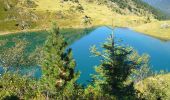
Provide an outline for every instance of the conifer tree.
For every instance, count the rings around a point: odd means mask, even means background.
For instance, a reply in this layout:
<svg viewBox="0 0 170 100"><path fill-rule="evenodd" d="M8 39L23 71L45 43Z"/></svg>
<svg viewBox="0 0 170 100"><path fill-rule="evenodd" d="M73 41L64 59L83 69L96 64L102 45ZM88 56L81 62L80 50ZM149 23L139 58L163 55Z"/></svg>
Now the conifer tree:
<svg viewBox="0 0 170 100"><path fill-rule="evenodd" d="M100 96L96 98L101 98L105 97L106 98L110 97L111 98L115 98L115 97L122 100L123 99L127 98L134 99L135 97L135 90L133 84L135 83L131 82L130 81L127 85L126 83L128 78L129 78L133 71L138 69L142 66L143 62L143 60L138 60L141 58L131 58L133 51L131 48L124 47L116 44L114 42L113 36L110 36L107 41L107 42L103 44L103 48L104 48L103 52L101 52L97 51L96 47L94 45L91 49L91 52L96 56L97 56L101 57L101 64L95 68L97 73L96 75L93 75L93 85L88 87L87 90L92 91L93 95L96 96ZM91 87L93 86L94 88Z"/></svg>
<svg viewBox="0 0 170 100"><path fill-rule="evenodd" d="M45 94L47 98L56 98L58 99L72 97L75 92L76 81L79 75L79 73L77 72L75 72L75 65L76 65L75 61L72 57L72 53L70 48L66 51L65 52L66 48L67 45L62 35L60 34L59 29L60 28L57 28L55 24L54 24L51 30L48 38L45 44L44 57L43 64L42 62L42 67L43 73L42 82L44 86L41 88L45 91L43 91Z"/></svg>

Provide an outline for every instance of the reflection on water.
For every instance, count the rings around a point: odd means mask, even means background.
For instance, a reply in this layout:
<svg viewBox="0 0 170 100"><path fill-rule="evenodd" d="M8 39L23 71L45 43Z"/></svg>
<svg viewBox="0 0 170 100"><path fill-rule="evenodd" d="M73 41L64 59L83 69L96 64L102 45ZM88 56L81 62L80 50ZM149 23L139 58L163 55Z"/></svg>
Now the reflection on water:
<svg viewBox="0 0 170 100"><path fill-rule="evenodd" d="M161 40L148 36L135 32L127 28L115 28L114 31L115 40L121 39L123 41L119 43L125 45L127 45L132 47L136 50L137 50L139 54L141 54L146 53L150 55L150 60L153 71L154 70L160 71L161 70L169 70L170 72L170 42L161 41ZM73 50L74 58L76 59L77 65L77 70L81 70L81 74L80 78L78 82L82 83L86 83L90 78L90 74L94 73L94 66L98 65L100 62L98 58L92 58L89 50L90 46L95 45L99 48L101 49L101 45L112 32L112 30L106 27L99 27L99 28L95 30L88 35L82 38L74 43L70 46Z"/></svg>
<svg viewBox="0 0 170 100"><path fill-rule="evenodd" d="M132 47L136 50L137 50L139 54L141 54L146 53L150 55L150 62L152 66L152 69L155 70L159 71L162 70L166 70L170 71L170 42L161 41L161 40L148 36L135 32L134 31L127 28L115 28L114 31L115 40L121 39L120 45L127 45ZM100 63L100 59L98 58L92 57L91 53L90 53L89 49L92 45L96 45L101 51L101 46L102 44L112 32L112 30L107 27L100 27L98 28L90 33L91 34L86 34L80 39L72 43L69 47L72 48L73 52L73 57L75 58L77 65L76 70L77 70L81 71L81 75L78 81L78 82L83 84L87 84L90 79L90 75L95 73L94 68L94 66L98 65ZM29 74L29 72L31 72L36 71L33 73L33 77L37 77L37 78L41 77L42 74L41 69L40 67L30 67L32 68L25 69L23 68L21 72L21 74L25 74L23 73ZM2 69L0 66L0 71L2 71Z"/></svg>

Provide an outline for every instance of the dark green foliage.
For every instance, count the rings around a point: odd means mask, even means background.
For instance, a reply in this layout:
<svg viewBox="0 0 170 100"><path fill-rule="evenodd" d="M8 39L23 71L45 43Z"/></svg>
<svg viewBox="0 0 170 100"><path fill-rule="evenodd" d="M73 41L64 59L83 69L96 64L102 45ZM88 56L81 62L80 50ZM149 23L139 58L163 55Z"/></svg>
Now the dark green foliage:
<svg viewBox="0 0 170 100"><path fill-rule="evenodd" d="M8 96L3 99L5 100L20 100L17 96L13 95L12 96Z"/></svg>
<svg viewBox="0 0 170 100"><path fill-rule="evenodd" d="M96 47L94 45L91 50L94 55L97 56L101 57L101 64L97 67L96 68L97 75L93 75L93 84L94 90L92 87L92 93L94 96L107 97L114 97L114 96L119 99L136 99L135 96L136 98L135 94L136 92L134 88L134 82L132 81L127 82L129 78L133 73L133 70L139 70L143 65L143 61L145 60L139 60L142 58L135 56L137 57L133 58L134 52L132 49L126 47L120 46L114 43L113 37L111 36L106 43L103 44L104 51L102 52L97 51ZM88 89L89 91L89 86Z"/></svg>
<svg viewBox="0 0 170 100"><path fill-rule="evenodd" d="M42 64L43 76L41 80L43 85L42 90L45 94L47 97L59 99L63 98L67 98L74 97L75 90L74 90L76 85L76 81L79 75L79 73L75 72L75 61L72 57L72 53L70 48L66 52L65 50L67 45L63 37L60 33L58 28L54 25L53 26L53 27L47 40L45 44L44 53L44 59Z"/></svg>

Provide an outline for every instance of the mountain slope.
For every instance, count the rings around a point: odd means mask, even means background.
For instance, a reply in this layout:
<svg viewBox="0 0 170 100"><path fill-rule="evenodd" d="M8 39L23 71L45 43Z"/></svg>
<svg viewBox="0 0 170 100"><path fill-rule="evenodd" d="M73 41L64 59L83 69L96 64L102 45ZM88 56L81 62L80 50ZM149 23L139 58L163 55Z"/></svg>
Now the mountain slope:
<svg viewBox="0 0 170 100"><path fill-rule="evenodd" d="M119 7L120 8L124 10L124 9L128 9L129 11L134 13L135 14L140 15L147 16L151 14L153 14L155 18L159 19L163 19L164 17L164 15L160 12L154 8L150 6L144 2L140 0L109 0L117 4Z"/></svg>
<svg viewBox="0 0 170 100"><path fill-rule="evenodd" d="M170 0L142 0L144 1L156 8L157 8L166 13L169 15L170 15Z"/></svg>
<svg viewBox="0 0 170 100"><path fill-rule="evenodd" d="M101 25L109 25L113 24L116 26L132 26L141 25L139 24L147 23L147 17L151 18L151 19L155 17L157 18L161 18L159 13L151 7L143 3L138 0L34 0L36 1L30 0L0 0L0 29L1 33L5 31L14 31L19 30L17 31L28 29L41 29L48 28L52 21L57 21L58 25L61 27L83 27ZM86 17L91 19L90 25L84 25L83 21Z"/></svg>

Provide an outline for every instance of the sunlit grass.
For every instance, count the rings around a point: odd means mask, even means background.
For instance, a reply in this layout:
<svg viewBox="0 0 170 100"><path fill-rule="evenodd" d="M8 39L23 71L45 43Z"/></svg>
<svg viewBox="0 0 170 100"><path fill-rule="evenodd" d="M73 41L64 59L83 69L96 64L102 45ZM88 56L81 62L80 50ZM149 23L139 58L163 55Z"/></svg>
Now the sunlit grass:
<svg viewBox="0 0 170 100"><path fill-rule="evenodd" d="M134 26L143 24L145 22L146 18L137 16L132 14L126 15L121 15L115 12L110 8L103 4L99 5L95 2L93 3L89 3L84 0L79 0L79 1L83 8L84 9L83 12L78 12L80 11L75 10L75 8L78 4L77 3L67 2L61 3L60 0L36 0L37 6L38 7L32 8L34 11L39 17L39 18L36 23L36 27L32 27L28 30L37 29L45 29L50 27L51 23L51 22L55 21L60 27L65 28L81 28L94 26L109 25L124 27L132 27ZM18 30L20 31L17 27L13 26L16 25L12 22L4 23L6 22L1 22L0 25L1 25L0 30L1 30L0 34L9 33L12 31L14 32L18 32ZM91 25L85 26L83 22L82 23L84 15L90 16L92 20ZM63 18L60 18L59 15L56 14L61 11Z"/></svg>
<svg viewBox="0 0 170 100"><path fill-rule="evenodd" d="M170 21L157 21L150 23L139 26L134 28L136 31L141 32L148 35L159 38L165 40L170 40L170 27L168 28L163 28L162 25L166 25L164 24L170 25Z"/></svg>

